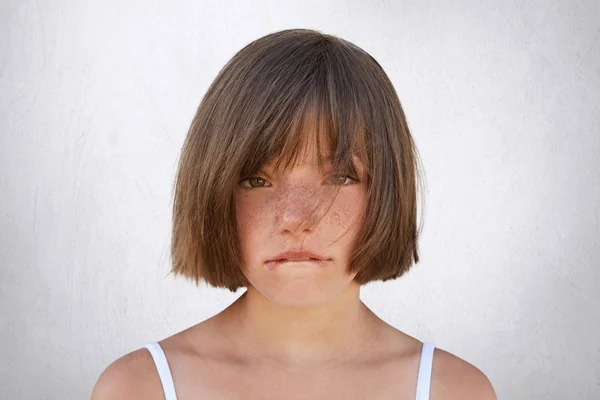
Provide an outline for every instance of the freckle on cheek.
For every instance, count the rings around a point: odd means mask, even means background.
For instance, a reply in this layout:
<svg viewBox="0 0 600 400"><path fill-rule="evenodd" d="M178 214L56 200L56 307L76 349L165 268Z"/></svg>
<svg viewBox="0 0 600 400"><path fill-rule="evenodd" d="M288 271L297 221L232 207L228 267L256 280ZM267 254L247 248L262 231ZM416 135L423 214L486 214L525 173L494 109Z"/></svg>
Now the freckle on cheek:
<svg viewBox="0 0 600 400"><path fill-rule="evenodd" d="M328 222L332 225L337 224L335 225L340 225L341 220L339 212L335 211L337 212L333 212L330 218L330 222Z"/></svg>
<svg viewBox="0 0 600 400"><path fill-rule="evenodd" d="M273 212L271 202L267 200L251 210L249 215L250 227L255 230L259 230L268 224L270 219Z"/></svg>

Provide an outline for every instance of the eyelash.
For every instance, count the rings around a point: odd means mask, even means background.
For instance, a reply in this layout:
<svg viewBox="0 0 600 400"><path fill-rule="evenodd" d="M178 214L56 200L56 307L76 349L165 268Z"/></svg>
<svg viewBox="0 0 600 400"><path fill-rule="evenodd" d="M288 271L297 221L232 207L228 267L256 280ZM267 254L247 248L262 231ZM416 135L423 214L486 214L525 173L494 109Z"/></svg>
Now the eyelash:
<svg viewBox="0 0 600 400"><path fill-rule="evenodd" d="M248 182L249 180L257 178L266 182L268 182L267 180L259 176L252 176L247 178L243 179L238 182L239 184L243 184L244 182ZM340 185L342 186L348 186L355 183L359 183L360 181L356 178L352 176L348 175L344 175L344 178L349 178L352 182L353 183L345 184ZM255 187L251 186L244 186L244 188L249 189L255 189L263 187L271 187L269 186L259 186Z"/></svg>

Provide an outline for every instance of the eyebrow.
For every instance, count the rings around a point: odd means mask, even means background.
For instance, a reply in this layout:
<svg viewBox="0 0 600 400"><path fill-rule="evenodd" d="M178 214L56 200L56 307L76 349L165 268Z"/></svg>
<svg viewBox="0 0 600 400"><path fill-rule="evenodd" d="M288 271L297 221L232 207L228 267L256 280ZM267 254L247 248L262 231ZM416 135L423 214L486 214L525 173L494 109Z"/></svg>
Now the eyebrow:
<svg viewBox="0 0 600 400"><path fill-rule="evenodd" d="M321 157L324 162L326 163L330 163L333 161L333 157L330 155L325 155ZM353 162L358 165L362 165L362 162L358 156L354 156L353 154L352 158ZM309 162L301 162L296 165L300 166L310 164Z"/></svg>
<svg viewBox="0 0 600 400"><path fill-rule="evenodd" d="M362 162L358 156L352 156L352 161L350 164L350 169L349 173L357 176L361 175L363 170L364 170L364 166ZM332 156L323 156L322 159L325 164L331 164L332 160ZM301 167L311 165L311 162L300 162L296 164L296 167ZM272 169L272 165L267 168Z"/></svg>

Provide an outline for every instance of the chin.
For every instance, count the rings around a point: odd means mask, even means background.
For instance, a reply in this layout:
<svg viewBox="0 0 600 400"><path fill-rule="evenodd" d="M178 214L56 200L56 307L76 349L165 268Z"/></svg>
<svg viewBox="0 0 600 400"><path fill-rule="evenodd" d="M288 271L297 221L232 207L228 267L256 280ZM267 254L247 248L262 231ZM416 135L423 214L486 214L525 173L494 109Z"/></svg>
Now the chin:
<svg viewBox="0 0 600 400"><path fill-rule="evenodd" d="M316 307L326 305L342 294L345 290L349 289L353 281L353 277L347 276L328 281L304 279L296 278L296 279L254 282L253 285L253 290L259 293L267 299L276 304L287 307Z"/></svg>
<svg viewBox="0 0 600 400"><path fill-rule="evenodd" d="M284 295L282 296L278 296L266 297L271 301L276 304L280 306L295 308L306 308L323 306L327 305L331 301L331 297L327 296L315 297L308 297L304 295L296 296Z"/></svg>

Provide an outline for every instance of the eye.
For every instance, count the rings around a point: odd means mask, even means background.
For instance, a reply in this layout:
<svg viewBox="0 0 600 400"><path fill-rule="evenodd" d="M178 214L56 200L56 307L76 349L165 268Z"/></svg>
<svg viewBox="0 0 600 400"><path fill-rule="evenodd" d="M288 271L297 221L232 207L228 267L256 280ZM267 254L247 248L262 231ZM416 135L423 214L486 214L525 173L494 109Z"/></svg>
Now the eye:
<svg viewBox="0 0 600 400"><path fill-rule="evenodd" d="M340 185L344 186L351 185L358 182L358 180L348 175L331 175L328 179L328 183L336 185Z"/></svg>
<svg viewBox="0 0 600 400"><path fill-rule="evenodd" d="M242 180L238 183L243 186L241 187L248 188L252 188L267 187L271 185L264 179L258 176L253 176L255 177L250 177Z"/></svg>

